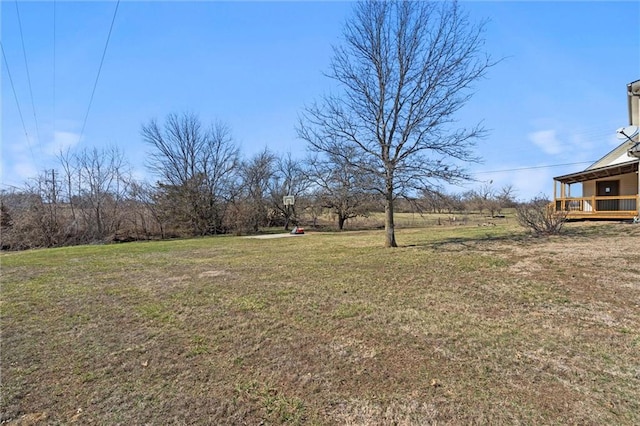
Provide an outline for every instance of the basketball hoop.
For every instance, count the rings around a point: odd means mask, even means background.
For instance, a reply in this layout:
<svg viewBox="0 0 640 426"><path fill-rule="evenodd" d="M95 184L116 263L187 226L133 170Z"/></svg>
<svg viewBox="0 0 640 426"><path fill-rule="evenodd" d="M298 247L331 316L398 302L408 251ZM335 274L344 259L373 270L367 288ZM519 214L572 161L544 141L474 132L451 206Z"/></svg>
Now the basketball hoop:
<svg viewBox="0 0 640 426"><path fill-rule="evenodd" d="M283 204L286 206L293 206L295 202L295 197L291 195L288 195L283 197Z"/></svg>

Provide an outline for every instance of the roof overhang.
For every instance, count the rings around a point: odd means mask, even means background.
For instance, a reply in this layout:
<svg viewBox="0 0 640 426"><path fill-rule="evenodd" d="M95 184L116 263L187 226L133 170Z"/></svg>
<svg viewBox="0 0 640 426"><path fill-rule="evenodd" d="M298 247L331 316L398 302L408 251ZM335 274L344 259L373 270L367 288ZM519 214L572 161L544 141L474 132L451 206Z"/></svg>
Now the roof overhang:
<svg viewBox="0 0 640 426"><path fill-rule="evenodd" d="M555 177L554 180L565 184L570 184L616 176L617 176L629 173L638 172L639 160L636 160L604 167L592 169L566 175Z"/></svg>

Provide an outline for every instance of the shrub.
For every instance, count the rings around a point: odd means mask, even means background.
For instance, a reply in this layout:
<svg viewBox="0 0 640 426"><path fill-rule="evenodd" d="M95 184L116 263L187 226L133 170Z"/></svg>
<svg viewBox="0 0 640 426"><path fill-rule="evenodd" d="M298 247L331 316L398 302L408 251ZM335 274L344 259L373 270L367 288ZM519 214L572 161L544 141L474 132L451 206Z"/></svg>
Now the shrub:
<svg viewBox="0 0 640 426"><path fill-rule="evenodd" d="M563 226L566 221L567 215L567 211L556 211L548 199L541 197L537 197L526 203L522 203L516 206L516 216L519 224L533 232L536 235L556 235L561 233Z"/></svg>

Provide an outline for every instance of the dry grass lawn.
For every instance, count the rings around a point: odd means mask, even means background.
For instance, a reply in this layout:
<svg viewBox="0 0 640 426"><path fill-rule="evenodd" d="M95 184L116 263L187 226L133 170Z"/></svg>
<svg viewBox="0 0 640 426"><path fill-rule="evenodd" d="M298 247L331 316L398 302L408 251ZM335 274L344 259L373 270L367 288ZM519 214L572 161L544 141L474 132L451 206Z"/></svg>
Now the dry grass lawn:
<svg viewBox="0 0 640 426"><path fill-rule="evenodd" d="M20 424L332 424L358 425L461 424L640 424L640 225L616 224L570 224L564 236L542 239L527 237L514 225L502 224L496 227L458 226L399 230L400 249L383 249L383 231L308 234L302 237L271 239L224 237L191 240L76 247L2 254L1 328L2 336L0 422Z"/></svg>

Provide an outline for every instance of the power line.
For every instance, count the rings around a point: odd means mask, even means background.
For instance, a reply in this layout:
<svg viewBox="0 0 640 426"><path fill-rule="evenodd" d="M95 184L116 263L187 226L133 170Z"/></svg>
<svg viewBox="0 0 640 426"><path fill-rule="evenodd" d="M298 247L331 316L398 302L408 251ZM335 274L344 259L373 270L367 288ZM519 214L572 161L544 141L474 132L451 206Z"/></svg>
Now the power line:
<svg viewBox="0 0 640 426"><path fill-rule="evenodd" d="M35 120L36 134L37 140L41 151L42 149L40 143L40 136L38 123L35 106L31 81L24 40L22 27L20 14L17 0L15 0L15 4L21 41L23 54L24 59L29 90L34 119Z"/></svg>
<svg viewBox="0 0 640 426"><path fill-rule="evenodd" d="M489 171L485 171L475 172L471 174L483 174L496 173L507 172L518 171L538 169L551 168L566 166L577 165L589 164L593 164L596 160L590 160L592 161L587 161L571 163L558 164L552 165L538 166L534 166L518 168L508 169Z"/></svg>
<svg viewBox="0 0 640 426"><path fill-rule="evenodd" d="M9 65L6 56L2 42L0 40L0 49L2 50L2 54L6 67L7 72L16 103L19 115L23 128L27 142L31 155L33 161L35 164L35 159L29 137L24 120L22 112L20 107L18 98L13 81L10 71Z"/></svg>
<svg viewBox="0 0 640 426"><path fill-rule="evenodd" d="M90 98L87 110L84 118L83 123L78 141L81 141L83 135L90 110L93 100L99 79L106 54L107 49L116 17L120 1L118 0L114 11L106 42L104 47L102 56L93 88Z"/></svg>

